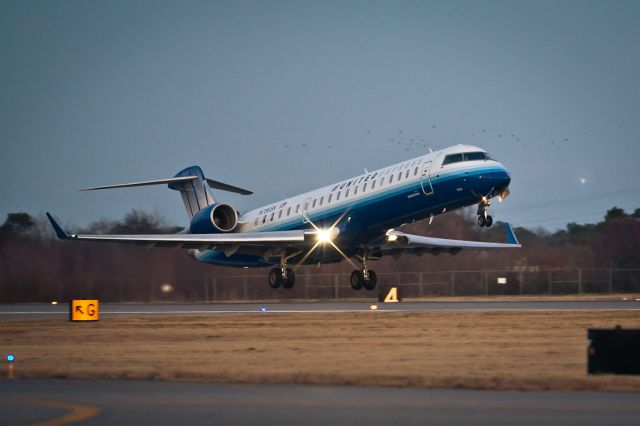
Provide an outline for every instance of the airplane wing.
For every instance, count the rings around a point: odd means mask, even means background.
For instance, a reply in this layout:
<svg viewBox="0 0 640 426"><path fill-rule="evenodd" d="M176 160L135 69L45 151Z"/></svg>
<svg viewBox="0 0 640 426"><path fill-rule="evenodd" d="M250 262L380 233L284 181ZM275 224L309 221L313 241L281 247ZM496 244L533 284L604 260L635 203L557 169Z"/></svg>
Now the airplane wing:
<svg viewBox="0 0 640 426"><path fill-rule="evenodd" d="M396 230L391 230L386 233L386 241L379 246L382 253L405 252L412 251L418 253L427 253L438 254L444 252L455 254L464 249L480 249L517 248L521 247L510 225L506 223L505 228L507 243L502 243L484 242L427 237L404 233Z"/></svg>
<svg viewBox="0 0 640 426"><path fill-rule="evenodd" d="M108 235L86 234L67 234L53 218L50 214L46 214L59 239L123 243L128 243L152 247L208 248L214 246L268 246L307 245L315 240L317 235L317 230L304 230L269 232L214 234L165 234L133 235Z"/></svg>

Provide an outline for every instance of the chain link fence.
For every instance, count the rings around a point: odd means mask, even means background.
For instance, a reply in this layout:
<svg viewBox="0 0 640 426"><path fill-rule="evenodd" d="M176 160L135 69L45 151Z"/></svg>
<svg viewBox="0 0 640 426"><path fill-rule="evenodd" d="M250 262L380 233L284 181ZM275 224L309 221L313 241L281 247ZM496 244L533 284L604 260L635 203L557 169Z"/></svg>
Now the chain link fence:
<svg viewBox="0 0 640 426"><path fill-rule="evenodd" d="M435 296L512 295L539 295L629 293L640 293L640 269L603 269L587 268L565 269L544 269L527 267L507 270L409 272L386 272L378 273L378 285L375 291L353 290L349 284L350 274L339 273L331 274L315 274L297 275L295 288L288 290L272 290L268 287L266 275L243 275L210 277L202 280L202 301L254 300L262 298L295 299L322 299L367 298L375 297L393 287L398 287L402 298L415 298Z"/></svg>

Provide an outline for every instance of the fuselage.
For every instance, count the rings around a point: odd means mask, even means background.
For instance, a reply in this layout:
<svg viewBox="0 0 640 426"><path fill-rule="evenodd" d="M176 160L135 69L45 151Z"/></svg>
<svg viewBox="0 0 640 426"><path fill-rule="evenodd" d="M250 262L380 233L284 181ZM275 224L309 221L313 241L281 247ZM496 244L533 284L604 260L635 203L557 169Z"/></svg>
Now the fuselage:
<svg viewBox="0 0 640 426"><path fill-rule="evenodd" d="M381 236L389 229L478 203L482 196L490 198L506 190L511 179L507 169L499 162L493 159L481 148L468 145L458 145L436 151L379 169L249 211L241 215L237 232L278 231L329 227L338 222L336 226L340 231L338 244L347 256L354 255L359 246ZM215 250L205 250L193 255L197 260L209 263L231 266L264 266L278 263L280 259L267 257L262 253L237 253L229 256ZM341 260L341 256L333 250L319 250L304 263L335 262Z"/></svg>

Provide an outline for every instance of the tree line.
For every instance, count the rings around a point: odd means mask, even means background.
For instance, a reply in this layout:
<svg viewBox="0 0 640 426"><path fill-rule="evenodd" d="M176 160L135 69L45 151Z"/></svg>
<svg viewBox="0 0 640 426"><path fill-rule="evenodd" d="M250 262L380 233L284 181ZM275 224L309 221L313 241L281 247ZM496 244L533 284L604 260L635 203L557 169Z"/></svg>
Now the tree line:
<svg viewBox="0 0 640 426"><path fill-rule="evenodd" d="M46 218L21 212L8 214L0 229L0 303L44 302L74 298L98 298L105 301L203 300L203 280L246 274L247 271L204 264L191 260L182 249L148 249L129 245L82 242L65 243L56 239ZM615 207L608 211L600 222L592 224L568 223L565 228L554 232L538 229L516 228L515 232L523 245L522 249L492 251L463 251L458 254L386 256L370 265L378 272L391 271L512 270L516 268L640 268L640 208L631 213ZM473 210L463 210L434 218L433 224L421 221L405 226L402 231L437 237L491 241L504 241L504 224L497 222L490 228L478 228ZM102 219L91 224L78 233L133 234L174 233L183 228L167 224L160 214L133 210L119 220ZM353 267L344 261L339 264L301 267L298 274L349 273ZM257 298L277 297L267 285L265 280L264 285L251 287L251 295ZM267 275L267 268L250 273Z"/></svg>

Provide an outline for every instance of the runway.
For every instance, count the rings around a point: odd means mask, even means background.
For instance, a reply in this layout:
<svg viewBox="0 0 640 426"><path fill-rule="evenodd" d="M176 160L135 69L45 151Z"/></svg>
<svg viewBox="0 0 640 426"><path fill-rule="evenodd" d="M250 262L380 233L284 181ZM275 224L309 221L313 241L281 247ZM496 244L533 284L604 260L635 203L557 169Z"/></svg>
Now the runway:
<svg viewBox="0 0 640 426"><path fill-rule="evenodd" d="M100 315L190 315L271 313L310 313L367 312L371 310L372 302L311 302L307 303L265 302L250 303L178 304L119 304L101 303L100 308ZM379 312L470 312L493 311L577 311L588 310L592 311L603 310L640 310L640 301L633 300L618 301L450 301L411 302L391 303L375 303ZM61 303L56 305L46 304L8 304L0 305L0 319L68 315L68 304Z"/></svg>
<svg viewBox="0 0 640 426"><path fill-rule="evenodd" d="M291 385L242 385L140 381L18 380L1 380L0 385L0 424L29 424L48 421L61 425L80 421L87 425L138 424L192 424L339 425L367 424L371 425L396 424L410 425L447 424L492 425L499 424L569 424L596 425L600 424L635 425L640 415L640 394L595 392L528 392L413 389Z"/></svg>

